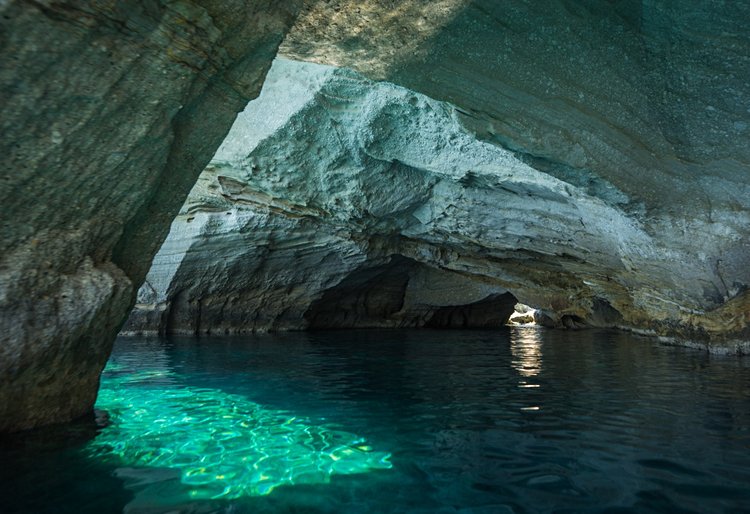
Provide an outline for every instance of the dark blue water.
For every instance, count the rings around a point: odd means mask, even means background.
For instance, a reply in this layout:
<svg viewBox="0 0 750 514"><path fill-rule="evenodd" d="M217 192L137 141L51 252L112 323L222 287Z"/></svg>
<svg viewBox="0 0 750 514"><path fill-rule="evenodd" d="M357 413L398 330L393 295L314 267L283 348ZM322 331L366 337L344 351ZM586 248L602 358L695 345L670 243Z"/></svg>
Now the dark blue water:
<svg viewBox="0 0 750 514"><path fill-rule="evenodd" d="M240 338L152 340L120 339L103 381L97 418L2 441L0 448L0 512L59 513L253 513L257 512L334 513L499 513L750 512L750 358L709 356L692 350L659 346L633 335L601 331L564 332L532 328L511 328L494 332L354 331Z"/></svg>

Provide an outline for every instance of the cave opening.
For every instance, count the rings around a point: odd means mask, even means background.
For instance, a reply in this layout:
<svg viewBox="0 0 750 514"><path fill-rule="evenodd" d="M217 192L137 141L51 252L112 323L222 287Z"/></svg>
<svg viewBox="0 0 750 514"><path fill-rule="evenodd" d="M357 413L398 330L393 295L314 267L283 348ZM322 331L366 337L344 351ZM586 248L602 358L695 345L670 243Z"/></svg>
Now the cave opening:
<svg viewBox="0 0 750 514"><path fill-rule="evenodd" d="M0 440L0 502L4 513L349 512L745 512L750 511L748 365L732 354L750 353L749 177L749 2L602 0L309 0L0 1L0 155L7 159L0 181L0 432L45 429ZM642 333L701 352L654 345Z"/></svg>
<svg viewBox="0 0 750 514"><path fill-rule="evenodd" d="M519 302L514 305L514 312L509 316L508 323L511 325L537 325L537 319L541 319L542 314L540 310L520 302Z"/></svg>
<svg viewBox="0 0 750 514"><path fill-rule="evenodd" d="M309 330L359 328L418 328L453 329L496 328L505 325L513 312L517 301L513 295L498 286L491 286L472 277L426 265L400 255L389 256L385 263L357 270L323 293L320 298L311 304L305 315Z"/></svg>

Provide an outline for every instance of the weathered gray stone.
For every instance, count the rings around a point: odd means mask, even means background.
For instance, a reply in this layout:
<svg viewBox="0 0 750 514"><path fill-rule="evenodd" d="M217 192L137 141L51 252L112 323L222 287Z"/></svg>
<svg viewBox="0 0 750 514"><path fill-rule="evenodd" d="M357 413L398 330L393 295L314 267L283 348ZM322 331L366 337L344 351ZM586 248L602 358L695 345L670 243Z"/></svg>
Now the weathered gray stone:
<svg viewBox="0 0 750 514"><path fill-rule="evenodd" d="M522 161L603 201L639 223L652 244L648 252L668 257L645 268L637 266L627 251L621 258L624 271L613 276L605 271L586 279L619 312L631 312L624 324L685 339L706 339L725 344L750 337L750 269L748 265L750 216L749 147L746 143L750 122L750 4L712 0L655 2L636 0L605 2L594 0L532 2L521 0L473 0L441 3L443 17L426 16L426 32L412 31L414 40L389 54L389 43L372 28L346 30L316 21L336 15L322 2L300 19L281 48L286 56L349 67L458 105L461 121L479 137L513 151ZM388 18L389 2L371 2L366 13L372 21ZM565 309L572 303L565 293L553 303ZM559 238L578 238L578 232L570 226ZM388 55L389 66L376 66L381 55ZM651 277L637 285L637 277Z"/></svg>
<svg viewBox="0 0 750 514"><path fill-rule="evenodd" d="M369 121L374 137L361 142L367 157L379 161L394 159L390 173L400 176L398 187L424 192L424 178L435 181L417 214L425 232L411 232L419 225L397 226L403 237L396 253L473 277L483 276L560 316L576 316L589 322L620 325L738 348L750 337L749 199L747 134L750 126L750 7L746 2L702 1L498 0L314 0L41 1L0 1L0 151L5 164L0 186L0 431L67 419L91 408L98 374L120 325L175 212L228 129L235 114L255 93L288 25L296 24L283 49L288 56L358 69L459 106L453 114L480 139L507 150L505 161L524 164L535 173L501 183L542 211L511 206L465 228L465 214L497 207L497 181L481 167L477 159L455 163L466 184L445 168L435 171L423 154L427 135L409 148L393 148L392 129L420 137L421 126L392 123L389 112ZM419 201L388 188L372 194L392 197L370 219L382 219ZM293 208L304 219L329 191L318 189L309 206L295 203L301 196L292 188L292 204L275 197L273 209ZM222 185L251 198L256 183ZM420 106L387 106L397 118ZM358 215L362 203L351 202L339 211ZM330 191L343 203L345 197L334 181ZM548 222L525 225L529 218L548 216ZM345 229L331 236L353 242ZM381 222L358 227L378 232ZM437 150L443 160L455 150ZM494 242L509 235L507 247Z"/></svg>
<svg viewBox="0 0 750 514"><path fill-rule="evenodd" d="M372 128L363 111L378 109L377 97L400 100L404 94L422 103L430 100L387 84L378 85L349 72L317 65L277 61L260 97L248 106L191 193L157 257L140 294L124 332L217 333L310 328L447 326L500 326L507 320L515 300L503 296L505 289L492 279L443 269L434 261L401 256L399 229L414 222L412 202L424 200L437 179L420 170L394 170L393 162L368 156L361 137ZM348 104L331 110L331 98ZM430 146L414 151L432 151Z"/></svg>
<svg viewBox="0 0 750 514"><path fill-rule="evenodd" d="M258 92L278 46L297 9L296 2L186 1L164 2L0 1L0 153L3 157L0 200L3 209L0 242L0 432L68 420L92 409L100 374L115 335L134 299L133 283L140 285L176 211L228 130L236 114Z"/></svg>
<svg viewBox="0 0 750 514"><path fill-rule="evenodd" d="M515 152L478 140L461 122L465 119L451 106L386 83L374 83L349 71L277 60L262 94L240 117L188 200L151 272L130 329L196 331L195 320L202 320L199 332L301 328L308 326L404 326L401 300L406 283L415 291L411 274L383 266L383 258L395 255L496 288L461 304L469 304L505 290L546 312L545 324L562 327L613 326L721 338L732 331L732 323L718 327L711 315L700 314L721 306L723 301L703 294L701 287L721 280L706 263L739 242L729 225L699 241L680 244L653 229L665 222L627 208L627 195L610 184L602 197L599 189L573 184L531 166ZM383 284L376 304L383 306L382 317L360 314L376 275ZM155 325L144 318L150 312L175 312ZM260 128L252 121L262 116L270 121ZM744 281L744 269L731 280ZM154 289L157 301L145 301ZM740 316L734 327L747 326Z"/></svg>

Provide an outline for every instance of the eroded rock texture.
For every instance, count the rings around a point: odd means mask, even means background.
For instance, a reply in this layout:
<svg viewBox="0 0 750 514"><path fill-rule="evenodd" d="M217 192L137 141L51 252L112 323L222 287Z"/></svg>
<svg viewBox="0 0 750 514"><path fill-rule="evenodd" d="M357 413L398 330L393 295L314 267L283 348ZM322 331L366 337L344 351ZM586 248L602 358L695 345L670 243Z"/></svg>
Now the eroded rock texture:
<svg viewBox="0 0 750 514"><path fill-rule="evenodd" d="M651 218L641 207L632 211L628 194L600 177L595 184L564 180L549 173L549 168L518 153L476 138L464 125L465 117L454 107L390 84L372 82L350 71L278 60L260 97L242 114L189 198L149 276L129 330L196 331L195 319L201 320L200 332L331 326L394 326L410 316L400 300L405 284L413 284L412 264L495 288L465 300L454 292L453 308L510 291L523 302L544 309L550 323L569 327L614 326L722 338L733 320L739 333L747 326L740 285L748 282L745 267L732 275L738 311L726 306L730 324L711 330L723 321L704 313L727 300L714 285L725 281L708 263L746 243L731 226L715 223L700 242L687 237L676 245L673 232L661 236L665 217ZM421 324L439 323L434 311ZM378 297L369 315L366 298ZM159 317L158 323L142 323L149 316ZM253 120L267 119L261 129ZM373 282L381 289L370 291Z"/></svg>
<svg viewBox="0 0 750 514"><path fill-rule="evenodd" d="M402 229L415 221L410 211L427 196L435 180L429 173L366 155L360 138L371 130L371 119L360 119L370 108L379 116L378 98L397 104L408 97L416 103L431 101L390 84L378 85L352 73L324 66L278 60L259 99L248 106L189 196L149 274L125 331L181 333L216 333L313 328L450 326L477 327L499 326L507 320L515 301L495 279L445 269L432 259L415 259L416 251L403 252ZM479 308L462 307L481 302L493 310L489 316ZM457 309L453 316L436 315L445 306ZM340 104L333 110L329 103L334 99ZM440 248L425 250L439 254Z"/></svg>
<svg viewBox="0 0 750 514"><path fill-rule="evenodd" d="M616 324L725 345L747 340L750 305L748 253L750 130L750 7L747 2L610 0L324 0L26 1L0 0L0 153L5 159L0 188L0 431L68 419L89 409L110 346L175 212L229 129L235 114L254 96L286 30L294 26L282 49L286 56L353 68L372 78L385 79L457 106L459 110L400 91L392 102L360 78L338 76L339 87L322 92L319 107L332 113L293 116L284 132L303 141L297 148L270 135L256 154L262 175L252 179L225 171L246 169L235 163L217 165L213 183L224 195L217 209L259 204L256 226L271 233L274 246L298 232L305 248L323 236L335 247L353 247L344 276L398 254L421 265L505 288L548 311L554 322ZM342 151L328 141L319 141L323 131L340 130ZM324 292L346 278L328 277L318 279ZM319 146L326 165L306 166ZM256 324L271 326L283 317L274 314ZM341 110L350 108L363 119L348 119ZM315 223L331 229L321 237ZM200 207L194 222L209 214ZM374 99L372 110L359 106Z"/></svg>
<svg viewBox="0 0 750 514"><path fill-rule="evenodd" d="M618 259L624 271L612 274L606 266L593 276L579 275L591 284L584 287L625 315L627 324L681 337L747 344L750 313L749 273L750 168L750 83L750 4L710 0L654 2L637 0L553 0L541 3L521 0L472 0L441 3L443 17L418 16L427 31L412 30L415 40L401 45L387 67L372 64L391 50L372 29L341 30L314 20L343 17L321 3L300 19L281 49L287 56L347 66L458 105L462 122L484 140L512 151L519 160L612 206L637 225L651 244L635 244ZM375 21L387 16L387 1L364 12ZM571 225L563 236L578 237ZM566 309L562 298L554 303ZM348 49L361 49L355 57ZM626 236L621 245L631 246Z"/></svg>
<svg viewBox="0 0 750 514"><path fill-rule="evenodd" d="M133 284L140 285L176 211L228 130L236 114L257 93L296 8L293 2L263 1L45 1L0 1L0 153L3 159L0 198L3 213L0 234L0 431L71 419L92 409L101 372L115 335L135 297Z"/></svg>

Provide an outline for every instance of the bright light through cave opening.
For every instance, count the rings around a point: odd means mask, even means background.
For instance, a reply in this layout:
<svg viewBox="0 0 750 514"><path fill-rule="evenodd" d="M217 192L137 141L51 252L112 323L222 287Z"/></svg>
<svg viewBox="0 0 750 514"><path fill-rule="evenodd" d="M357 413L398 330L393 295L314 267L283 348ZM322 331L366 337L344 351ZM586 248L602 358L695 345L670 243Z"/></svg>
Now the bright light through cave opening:
<svg viewBox="0 0 750 514"><path fill-rule="evenodd" d="M536 325L536 316L537 309L521 303L516 303L514 307L514 311L509 317L508 324L513 326L522 325L526 326L529 325Z"/></svg>

